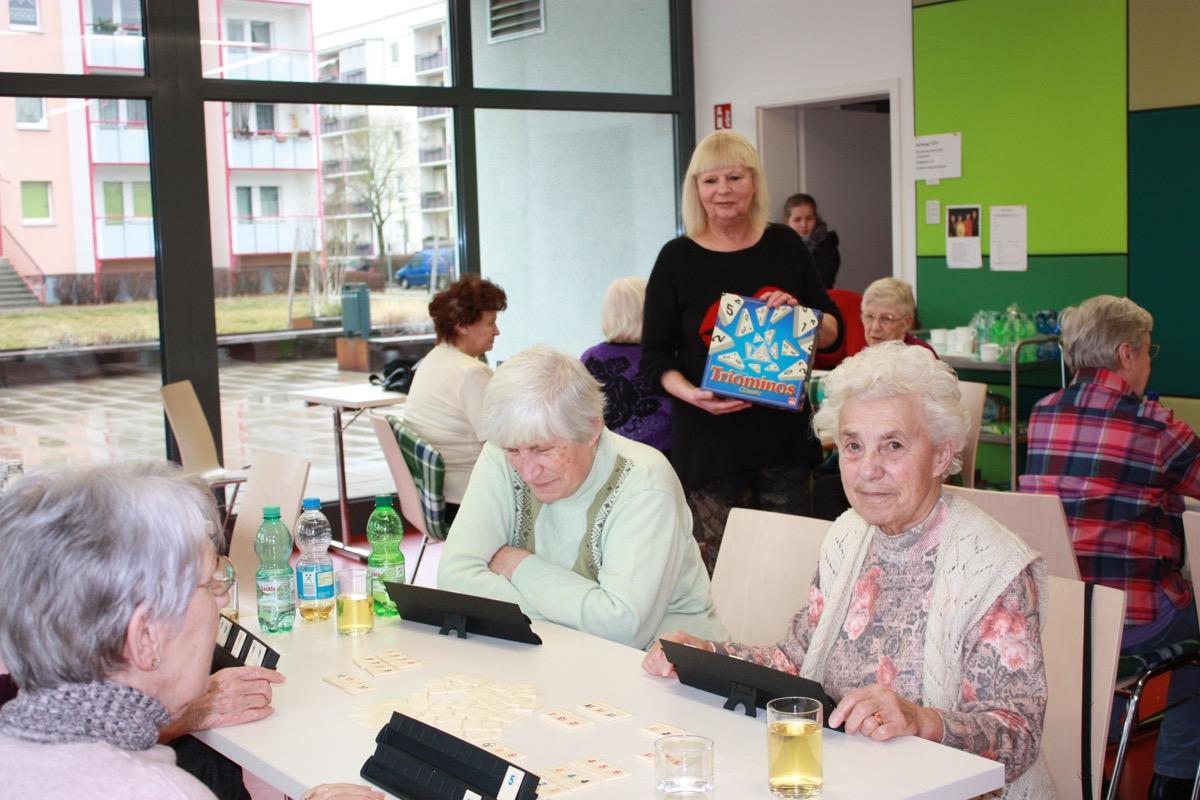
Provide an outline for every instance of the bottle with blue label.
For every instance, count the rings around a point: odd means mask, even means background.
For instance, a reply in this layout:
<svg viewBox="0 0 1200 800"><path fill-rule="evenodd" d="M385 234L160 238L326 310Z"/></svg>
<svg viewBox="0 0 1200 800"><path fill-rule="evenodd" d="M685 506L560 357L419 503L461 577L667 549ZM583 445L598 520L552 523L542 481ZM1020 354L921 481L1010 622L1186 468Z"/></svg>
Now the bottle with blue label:
<svg viewBox="0 0 1200 800"><path fill-rule="evenodd" d="M334 605L334 573L332 560L328 552L331 540L331 524L320 509L319 498L310 497L303 500L303 512L295 525L295 538L300 554L296 567L297 604L300 616L306 622L324 621L330 619Z"/></svg>
<svg viewBox="0 0 1200 800"><path fill-rule="evenodd" d="M255 550L260 562L256 574L256 592L259 626L265 633L289 632L293 626L295 614L295 600L293 575L289 562L292 549L292 537L280 517L279 506L266 506L263 510L263 521L256 534Z"/></svg>

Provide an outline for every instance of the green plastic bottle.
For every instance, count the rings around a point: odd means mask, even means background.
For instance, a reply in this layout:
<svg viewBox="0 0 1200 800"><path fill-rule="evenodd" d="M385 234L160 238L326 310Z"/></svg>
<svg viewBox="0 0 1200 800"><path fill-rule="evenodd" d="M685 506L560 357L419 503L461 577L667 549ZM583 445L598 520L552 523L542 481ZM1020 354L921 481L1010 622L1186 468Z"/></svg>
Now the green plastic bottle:
<svg viewBox="0 0 1200 800"><path fill-rule="evenodd" d="M405 560L401 548L403 533L403 524L398 514L392 507L392 495L376 495L375 507L367 523L367 536L372 548L367 563L372 582L373 608L376 617L398 616L398 610L386 592L385 582L405 583Z"/></svg>
<svg viewBox="0 0 1200 800"><path fill-rule="evenodd" d="M294 581L294 575L289 564L293 541L286 525L281 521L279 506L266 506L263 510L263 520L256 534L255 550L260 562L256 574L256 594L259 625L262 630L269 633L292 631L296 611Z"/></svg>

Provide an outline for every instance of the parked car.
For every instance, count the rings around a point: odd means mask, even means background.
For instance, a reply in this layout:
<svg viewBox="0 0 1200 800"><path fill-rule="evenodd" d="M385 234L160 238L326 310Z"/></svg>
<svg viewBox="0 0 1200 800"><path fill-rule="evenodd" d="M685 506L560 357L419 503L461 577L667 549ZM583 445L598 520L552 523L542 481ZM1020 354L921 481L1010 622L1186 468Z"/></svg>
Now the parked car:
<svg viewBox="0 0 1200 800"><path fill-rule="evenodd" d="M415 254L408 264L396 271L395 278L400 288L425 287L430 286L430 276L436 258L437 276L435 287L440 290L449 284L456 273L456 255L453 247L441 247L439 248L426 248Z"/></svg>

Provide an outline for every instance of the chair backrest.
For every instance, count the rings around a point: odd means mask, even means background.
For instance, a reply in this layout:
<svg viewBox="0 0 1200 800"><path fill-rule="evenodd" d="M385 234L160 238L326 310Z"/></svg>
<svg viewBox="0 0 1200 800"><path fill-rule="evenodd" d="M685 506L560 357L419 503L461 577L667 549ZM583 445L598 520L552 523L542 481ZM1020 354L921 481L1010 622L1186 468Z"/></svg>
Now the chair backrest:
<svg viewBox="0 0 1200 800"><path fill-rule="evenodd" d="M310 469L310 462L301 457L269 450L259 450L252 453L252 464L246 484L239 494L238 513L231 540L229 555L240 577L238 590L244 603L248 589L252 603L254 590L253 574L257 566L257 557L254 551L255 534L262 520L261 512L265 505L279 505L281 519L292 532L299 513Z"/></svg>
<svg viewBox="0 0 1200 800"><path fill-rule="evenodd" d="M817 353L815 360L815 369L833 369L844 359L857 353L867 346L864 327L861 320L862 295L856 292L834 288L826 291L837 306L842 316L842 321L845 329L842 342L838 349L830 353Z"/></svg>
<svg viewBox="0 0 1200 800"><path fill-rule="evenodd" d="M188 472L203 473L223 467L218 457L212 432L190 379L162 386L160 390L166 414L180 451L182 465Z"/></svg>
<svg viewBox="0 0 1200 800"><path fill-rule="evenodd" d="M712 598L718 614L733 639L750 645L770 645L785 638L790 620L807 603L808 589L816 570L820 545L832 522L825 520L735 507L730 511L712 581Z"/></svg>
<svg viewBox="0 0 1200 800"><path fill-rule="evenodd" d="M408 467L389 421L386 415L371 415L371 422L396 487L400 508L400 512L406 521L423 534L427 533L424 515L419 499L419 493Z"/></svg>
<svg viewBox="0 0 1200 800"><path fill-rule="evenodd" d="M1020 537L1044 557L1049 575L1079 580L1080 575L1061 501L1056 495L990 491L951 486L945 488L969 500Z"/></svg>
<svg viewBox="0 0 1200 800"><path fill-rule="evenodd" d="M984 383L960 381L959 386L963 404L970 415L970 427L965 445L961 455L962 465L962 485L968 488L975 488L975 466L982 418L988 386Z"/></svg>
<svg viewBox="0 0 1200 800"><path fill-rule="evenodd" d="M1190 575L1193 584L1200 579L1200 512L1192 511L1186 511L1183 515L1183 524L1185 536L1185 544ZM1197 610L1200 612L1200 605Z"/></svg>
<svg viewBox="0 0 1200 800"><path fill-rule="evenodd" d="M1080 798L1082 794L1081 768L1083 687L1084 583L1078 580L1051 576L1048 580L1047 617L1043 624L1042 641L1048 696L1041 751L1051 772L1058 798ZM1108 728L1124 618L1124 592L1097 584L1093 589L1091 621L1092 636L1090 665L1092 680L1090 696L1091 722L1089 734L1092 780L1092 800L1100 798Z"/></svg>

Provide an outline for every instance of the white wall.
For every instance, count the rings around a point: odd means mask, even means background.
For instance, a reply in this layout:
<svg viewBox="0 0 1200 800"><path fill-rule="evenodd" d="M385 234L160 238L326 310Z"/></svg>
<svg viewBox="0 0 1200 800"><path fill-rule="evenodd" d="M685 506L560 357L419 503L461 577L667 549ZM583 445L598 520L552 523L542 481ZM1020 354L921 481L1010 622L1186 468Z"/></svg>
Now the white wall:
<svg viewBox="0 0 1200 800"><path fill-rule="evenodd" d="M913 107L911 0L756 0L747 3L724 0L693 0L697 134L702 137L713 129L712 108L715 103L733 103L733 127L757 142L758 132L755 109L760 106L788 106L828 97L876 93L886 84L897 87L891 111L899 126L901 144L897 270L899 277L915 282L915 197L912 180Z"/></svg>

